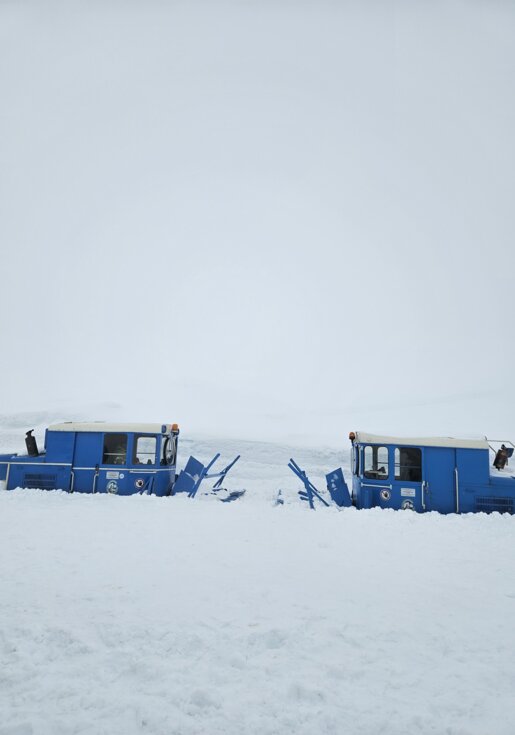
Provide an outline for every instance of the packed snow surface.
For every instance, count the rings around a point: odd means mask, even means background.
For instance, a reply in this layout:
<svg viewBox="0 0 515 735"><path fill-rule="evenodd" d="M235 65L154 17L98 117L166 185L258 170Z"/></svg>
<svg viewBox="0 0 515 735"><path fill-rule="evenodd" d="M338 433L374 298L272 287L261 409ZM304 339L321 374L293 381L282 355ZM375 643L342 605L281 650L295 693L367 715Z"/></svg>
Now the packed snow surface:
<svg viewBox="0 0 515 735"><path fill-rule="evenodd" d="M232 484L249 488L243 500L227 505L210 498L119 497L24 490L0 493L0 712L0 735L147 734L312 735L412 735L418 733L457 735L512 735L515 718L515 518L497 515L446 516L375 510L308 509L295 499L297 480L285 467L291 453L287 447L248 443ZM305 450L295 458L319 480L320 468L335 469L336 455ZM211 454L208 442L190 446L202 460ZM286 503L275 507L273 499L281 486Z"/></svg>

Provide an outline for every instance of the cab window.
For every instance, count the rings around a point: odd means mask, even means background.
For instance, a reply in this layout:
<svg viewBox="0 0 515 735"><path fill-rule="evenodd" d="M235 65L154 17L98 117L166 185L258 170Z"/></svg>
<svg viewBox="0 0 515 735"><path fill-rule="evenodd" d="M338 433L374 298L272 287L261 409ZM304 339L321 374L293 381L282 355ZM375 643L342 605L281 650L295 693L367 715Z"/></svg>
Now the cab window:
<svg viewBox="0 0 515 735"><path fill-rule="evenodd" d="M133 464L154 465L156 460L156 454L157 438L154 436L137 436L134 446Z"/></svg>
<svg viewBox="0 0 515 735"><path fill-rule="evenodd" d="M399 447L395 449L395 479L405 481L422 482L422 454L421 449L410 447Z"/></svg>
<svg viewBox="0 0 515 735"><path fill-rule="evenodd" d="M104 446L102 464L112 464L123 465L126 463L127 451L127 434L104 434Z"/></svg>
<svg viewBox="0 0 515 735"><path fill-rule="evenodd" d="M370 479L387 479L389 472L388 451L387 447L381 446L365 446L364 451L364 477Z"/></svg>

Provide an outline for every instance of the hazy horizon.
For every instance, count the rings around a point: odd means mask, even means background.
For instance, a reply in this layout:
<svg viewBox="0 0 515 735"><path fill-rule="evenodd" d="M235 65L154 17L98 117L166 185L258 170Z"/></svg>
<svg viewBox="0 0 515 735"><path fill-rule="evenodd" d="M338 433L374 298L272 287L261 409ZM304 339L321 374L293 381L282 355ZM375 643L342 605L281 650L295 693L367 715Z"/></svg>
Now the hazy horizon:
<svg viewBox="0 0 515 735"><path fill-rule="evenodd" d="M513 308L515 193L515 6L498 2L266 2L0 3L0 238L4 272L0 295L0 329L3 347L0 414L47 411L74 416L179 422L184 432L337 444L353 428L387 433L515 435Z"/></svg>

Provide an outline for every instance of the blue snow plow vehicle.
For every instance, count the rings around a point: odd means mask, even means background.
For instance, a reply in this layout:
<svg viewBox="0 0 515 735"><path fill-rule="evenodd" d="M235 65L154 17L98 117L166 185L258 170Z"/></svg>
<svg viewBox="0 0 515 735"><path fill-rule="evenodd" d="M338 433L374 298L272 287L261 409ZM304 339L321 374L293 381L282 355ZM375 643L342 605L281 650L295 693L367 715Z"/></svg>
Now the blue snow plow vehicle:
<svg viewBox="0 0 515 735"><path fill-rule="evenodd" d="M481 439L474 440L445 437L433 438L406 438L375 435L361 432L350 432L352 488L350 492L340 468L326 475L328 495L334 504L341 507L353 506L359 509L381 508L422 512L435 511L443 513L495 512L513 514L515 510L515 474L508 465L514 453L515 445L509 441ZM304 489L298 493L301 500L306 501L311 509L329 503L311 482L304 471L291 458L289 467L303 483Z"/></svg>
<svg viewBox="0 0 515 735"><path fill-rule="evenodd" d="M195 497L202 481L212 477L218 479L210 492L219 494L220 500L229 501L241 496L243 491L228 493L222 486L222 482L239 457L219 472L209 472L219 454L206 466L191 456L185 468L178 476L176 470L179 429L177 424L142 424L66 422L47 427L44 450L40 453L32 430L26 432L27 455L9 454L0 456L0 487L9 490L16 488L58 489L73 492L131 495L136 493L163 496L185 493L190 497Z"/></svg>
<svg viewBox="0 0 515 735"><path fill-rule="evenodd" d="M511 442L489 441L485 438L474 440L443 437L437 438L413 438L389 437L367 434L363 432L351 432L349 437L352 443L352 485L354 502L357 508L369 508L373 507L414 510L419 512L436 511L442 513L496 512L513 514L515 509L515 473L507 466L515 448Z"/></svg>

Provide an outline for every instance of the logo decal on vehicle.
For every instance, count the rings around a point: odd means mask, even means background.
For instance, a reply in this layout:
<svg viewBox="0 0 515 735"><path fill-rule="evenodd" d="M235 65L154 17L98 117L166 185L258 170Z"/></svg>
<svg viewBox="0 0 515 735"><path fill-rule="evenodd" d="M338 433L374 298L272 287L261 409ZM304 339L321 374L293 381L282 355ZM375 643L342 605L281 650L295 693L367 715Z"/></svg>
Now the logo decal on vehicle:
<svg viewBox="0 0 515 735"><path fill-rule="evenodd" d="M113 494L117 494L118 492L118 483L114 480L112 480L108 482L106 489L108 493Z"/></svg>

